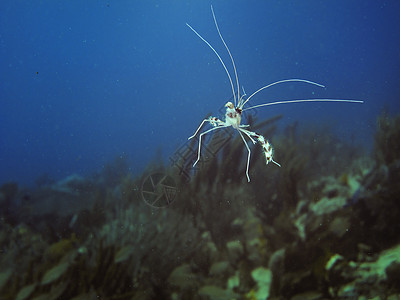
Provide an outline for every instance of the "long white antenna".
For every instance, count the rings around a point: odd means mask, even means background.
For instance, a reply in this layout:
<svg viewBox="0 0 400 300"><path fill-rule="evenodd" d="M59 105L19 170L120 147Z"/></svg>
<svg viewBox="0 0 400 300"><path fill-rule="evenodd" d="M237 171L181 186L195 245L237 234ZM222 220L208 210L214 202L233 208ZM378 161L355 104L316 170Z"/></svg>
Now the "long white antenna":
<svg viewBox="0 0 400 300"><path fill-rule="evenodd" d="M364 103L364 101L360 100L340 99L301 99L299 100L291 100L279 101L261 104L250 107L243 109L243 111L252 109L260 107L273 105L282 104L294 103L311 102L337 102L356 103Z"/></svg>
<svg viewBox="0 0 400 300"><path fill-rule="evenodd" d="M239 103L239 107L242 108L254 95L263 90L270 87L281 83L294 82L301 82L310 84L318 86L324 88L325 86L321 84L312 81L301 79L287 79L283 80L277 81L260 88L247 98L246 101L241 104L242 103Z"/></svg>
<svg viewBox="0 0 400 300"><path fill-rule="evenodd" d="M210 47L217 56L224 68L229 79L231 86L234 99L235 104L236 103L236 99L235 90L231 77L222 59L215 49L211 46L211 44L207 41L194 29L187 23L186 24L198 37Z"/></svg>
<svg viewBox="0 0 400 300"><path fill-rule="evenodd" d="M215 25L221 40L223 43L231 59L231 60L234 70L236 80L237 90L237 98L239 102L240 97L239 86L239 82L238 78L237 71L233 57L225 41L224 40L222 35L219 29L215 15L213 9L212 5L211 4L211 9ZM236 107L236 99L234 98L234 103Z"/></svg>

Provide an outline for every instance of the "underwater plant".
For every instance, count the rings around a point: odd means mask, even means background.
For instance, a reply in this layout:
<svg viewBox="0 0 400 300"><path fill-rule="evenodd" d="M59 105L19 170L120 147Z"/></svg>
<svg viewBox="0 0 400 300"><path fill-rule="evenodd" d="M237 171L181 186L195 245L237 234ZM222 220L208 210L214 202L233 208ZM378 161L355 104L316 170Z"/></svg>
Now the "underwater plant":
<svg viewBox="0 0 400 300"><path fill-rule="evenodd" d="M0 299L90 299L98 297L106 299L197 299L219 297L224 299L277 299L346 299L363 296L371 298L379 295L386 298L398 292L397 282L400 262L398 255L399 229L397 220L400 213L398 202L399 161L396 155L382 155L385 159L367 157L328 130L298 126L295 122L282 132L275 130L278 116L261 122L249 117L251 126L264 134L272 135L278 152L277 156L283 168L265 168L261 150L255 150L250 161L252 180L250 184L243 184L246 164L242 159L246 155L239 136L231 136L220 150L196 172L188 183L179 173L170 173L178 184L176 200L167 207L156 209L145 204L137 190L141 180L128 174L105 186L102 176L88 180L73 176L52 185L40 187L41 192L31 193L37 202L39 195L52 199L61 195L74 195L75 199L89 202L90 206L78 205L73 215L55 212L49 213L40 226L34 226L34 217L27 224L17 219L18 226L4 218L0 218ZM389 139L396 136L396 122L390 119L384 133L377 130L379 136L390 132ZM384 153L390 150L377 139L375 147ZM78 187L77 193L69 193L72 187ZM211 137L206 143L218 142ZM298 153L300 147L304 156Z"/></svg>
<svg viewBox="0 0 400 300"><path fill-rule="evenodd" d="M377 118L377 131L375 135L374 155L378 163L383 163L389 165L399 159L400 159L400 115L391 117L387 111L383 111Z"/></svg>

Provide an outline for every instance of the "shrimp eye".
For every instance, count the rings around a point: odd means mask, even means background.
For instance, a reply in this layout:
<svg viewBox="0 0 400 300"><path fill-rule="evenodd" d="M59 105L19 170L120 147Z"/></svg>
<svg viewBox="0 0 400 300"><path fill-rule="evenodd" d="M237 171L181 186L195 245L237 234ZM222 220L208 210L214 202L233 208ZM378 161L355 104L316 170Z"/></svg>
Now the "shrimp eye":
<svg viewBox="0 0 400 300"><path fill-rule="evenodd" d="M228 107L229 109L233 109L234 107L233 103L231 102L227 102L225 105L225 107Z"/></svg>

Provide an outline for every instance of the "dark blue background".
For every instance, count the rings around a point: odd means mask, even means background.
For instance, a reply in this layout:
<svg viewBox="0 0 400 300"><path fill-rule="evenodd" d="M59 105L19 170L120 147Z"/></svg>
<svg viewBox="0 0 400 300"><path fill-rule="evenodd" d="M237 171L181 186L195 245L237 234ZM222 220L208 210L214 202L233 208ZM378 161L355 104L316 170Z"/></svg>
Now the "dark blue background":
<svg viewBox="0 0 400 300"><path fill-rule="evenodd" d="M317 97L366 100L364 105L314 103L270 106L258 110L258 117L266 118L280 113L284 114L282 125L295 121L318 123L332 122L344 139L352 134L367 146L372 143L376 117L385 105L395 112L399 113L400 67L400 1L394 1L211 1L10 1L0 3L0 183L13 180L30 185L39 174L46 173L58 178L74 173L88 174L98 169L117 155L127 154L131 161L133 173L141 172L161 147L165 159L192 134L207 113L216 113L231 95L227 77L216 56L184 23L189 23L215 47L229 67L229 59L215 29L210 9L212 3L222 32L235 59L241 83L249 94L264 85L281 79L298 78L313 80L326 85L326 90L301 84L287 84L264 91L250 101L253 105L276 100Z"/></svg>

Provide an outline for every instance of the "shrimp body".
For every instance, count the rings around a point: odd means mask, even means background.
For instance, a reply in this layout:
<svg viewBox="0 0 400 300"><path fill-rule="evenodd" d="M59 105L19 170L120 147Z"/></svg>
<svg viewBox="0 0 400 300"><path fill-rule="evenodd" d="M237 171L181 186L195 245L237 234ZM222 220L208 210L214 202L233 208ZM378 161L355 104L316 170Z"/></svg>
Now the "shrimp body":
<svg viewBox="0 0 400 300"><path fill-rule="evenodd" d="M277 101L256 105L249 107L244 107L252 97L261 91L275 85L290 82L297 82L309 84L324 88L324 85L309 80L301 79L285 79L274 82L260 88L253 93L248 98L244 99L245 93L240 95L239 81L235 64L233 57L219 29L218 24L212 6L211 10L215 25L220 38L226 49L230 57L235 76L235 86L231 76L224 62L218 53L207 40L204 39L196 30L186 23L186 24L200 39L208 45L211 50L215 53L222 65L228 77L231 86L234 102L228 102L225 104L226 110L224 122L216 117L211 117L204 119L193 135L187 139L195 137L202 127L207 122L214 127L199 134L198 155L197 160L194 162L193 167L199 162L200 156L202 137L206 134L215 130L228 127L233 127L240 135L248 151L246 170L247 181L250 182L249 167L251 151L244 136L247 136L253 144L260 143L265 157L266 165L271 162L280 167L282 166L273 159L274 152L272 146L262 135L246 129L249 125L241 125L242 111L253 109L260 107L281 104L309 102L335 102L358 103L364 103L360 100L338 99L302 99Z"/></svg>

